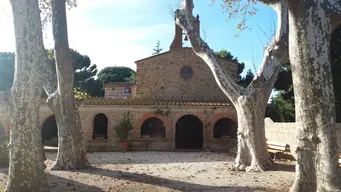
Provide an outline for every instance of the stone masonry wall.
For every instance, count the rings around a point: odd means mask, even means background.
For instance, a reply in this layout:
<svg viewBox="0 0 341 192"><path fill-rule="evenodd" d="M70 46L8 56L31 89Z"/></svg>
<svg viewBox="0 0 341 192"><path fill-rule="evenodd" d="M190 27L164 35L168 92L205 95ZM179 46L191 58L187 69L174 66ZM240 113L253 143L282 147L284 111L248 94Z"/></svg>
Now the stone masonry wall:
<svg viewBox="0 0 341 192"><path fill-rule="evenodd" d="M204 136L204 149L209 149L221 151L226 151L235 145L236 139L226 138L217 139L213 138L213 127L215 122L221 118L229 118L237 122L236 113L233 106L214 107L200 106L123 106L101 105L86 105L80 108L80 114L84 136L86 141L86 147L88 151L114 151L118 150L118 140L115 132L114 127L121 119L124 111L130 111L132 115L132 121L134 125L134 129L131 133L129 140L131 141L131 150L161 150L166 151L175 149L175 129L177 120L186 115L194 115L198 117L203 124ZM166 127L166 137L162 138L141 138L141 127L144 121L151 117L157 117L163 121ZM102 113L106 115L108 119L108 139L104 140L92 140L93 126L95 115ZM40 127L42 128L44 123L52 114L51 110L43 103L40 110ZM5 108L0 108L0 122L3 124L7 134L9 133L8 113L5 113ZM156 113L163 110L163 114ZM169 111L167 115L164 114Z"/></svg>
<svg viewBox="0 0 341 192"><path fill-rule="evenodd" d="M196 55L191 48L180 48L178 49L172 49L168 52L142 60L136 62L137 66L136 81L137 92L135 97L142 99L192 100L213 100L226 101L228 99L218 86L211 71L201 58ZM238 65L234 63L221 59L219 60L224 63L225 69L232 77L236 81L238 77ZM185 66L190 66L193 71L193 76L189 79L185 79L180 76L180 69Z"/></svg>
<svg viewBox="0 0 341 192"><path fill-rule="evenodd" d="M294 155L294 150L295 150L297 146L296 139L296 123L277 123L273 122L270 118L265 118L265 131L268 142L281 143L290 145L292 155L293 153ZM337 132L338 140L339 152L341 152L341 123L337 123Z"/></svg>
<svg viewBox="0 0 341 192"><path fill-rule="evenodd" d="M214 124L218 119L226 117L232 119L237 122L236 110L232 107L205 107L196 107L174 106L170 107L144 106L129 106L89 105L80 108L80 112L84 134L87 144L88 151L116 151L118 148L118 142L113 127L121 119L121 114L125 111L131 111L135 128L132 132L131 138L132 144L131 148L134 150L173 150L175 146L175 126L178 119L184 115L189 114L196 115L203 122L204 128L204 149L227 150L232 146L236 144L236 141L232 139L213 139L213 128ZM296 147L296 123L275 123L269 118L265 118L265 131L268 142L281 143L289 144L293 154ZM166 138L140 138L140 129L143 121L150 117L158 117L166 124ZM92 140L93 122L94 116L100 113L105 114L108 118L108 140ZM9 135L9 119L6 107L0 106L0 121L3 126L5 134ZM53 114L46 105L42 105L40 113L41 128L46 119ZM337 123L337 129L339 152L341 152L341 124ZM169 116L165 116L154 114L157 109L164 111L170 110Z"/></svg>

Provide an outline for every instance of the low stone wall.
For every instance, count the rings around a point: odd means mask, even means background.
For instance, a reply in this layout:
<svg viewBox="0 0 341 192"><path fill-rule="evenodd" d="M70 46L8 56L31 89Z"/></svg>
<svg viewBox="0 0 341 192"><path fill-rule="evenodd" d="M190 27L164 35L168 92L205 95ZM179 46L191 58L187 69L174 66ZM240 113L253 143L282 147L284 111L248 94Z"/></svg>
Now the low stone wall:
<svg viewBox="0 0 341 192"><path fill-rule="evenodd" d="M295 122L289 123L278 123L274 122L269 118L265 118L265 132L268 142L280 143L284 143L290 145L291 153L294 154L294 150L297 148L296 137L297 133L296 132L296 124ZM340 132L341 127L341 123L337 123L337 132L338 140L339 152L341 152L341 130Z"/></svg>

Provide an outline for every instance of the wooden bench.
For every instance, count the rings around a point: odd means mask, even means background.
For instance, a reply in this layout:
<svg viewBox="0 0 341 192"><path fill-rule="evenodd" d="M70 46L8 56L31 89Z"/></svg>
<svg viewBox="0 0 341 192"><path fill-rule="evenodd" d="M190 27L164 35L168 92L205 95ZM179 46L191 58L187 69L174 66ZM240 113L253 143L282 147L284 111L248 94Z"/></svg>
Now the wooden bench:
<svg viewBox="0 0 341 192"><path fill-rule="evenodd" d="M273 157L274 161L277 157L277 154L283 155L281 154L286 154L290 153L290 146L287 144L277 143L269 142L267 143L268 149L268 151L269 153L274 155Z"/></svg>

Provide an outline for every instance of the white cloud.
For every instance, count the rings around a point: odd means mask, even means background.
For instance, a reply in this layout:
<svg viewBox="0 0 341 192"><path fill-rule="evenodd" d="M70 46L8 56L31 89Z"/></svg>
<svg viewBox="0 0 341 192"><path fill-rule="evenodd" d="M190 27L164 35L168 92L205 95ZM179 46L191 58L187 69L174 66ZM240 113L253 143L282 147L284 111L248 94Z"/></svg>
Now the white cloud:
<svg viewBox="0 0 341 192"><path fill-rule="evenodd" d="M0 1L0 52L13 51L14 51L15 47L14 31L12 17L12 13L9 1Z"/></svg>
<svg viewBox="0 0 341 192"><path fill-rule="evenodd" d="M97 64L99 70L107 66L127 66L135 69L134 61L151 55L153 47L146 46L146 42L143 42L144 39L156 39L150 44L154 45L159 38L166 37L172 39L174 24L164 23L149 24L149 26L137 27L132 26L126 27L117 27L112 23L101 27L92 22L98 20L105 21L107 15L102 15L100 11L96 18L88 18L88 13L94 10L108 9L123 6L139 8L138 2L146 3L152 1L134 0L103 0L99 1L91 0L82 0L77 8L68 11L68 31L70 48L74 49L81 53L89 56L93 63ZM10 4L4 1L0 1L0 21L1 25L0 36L0 51L14 51L15 47L13 24ZM47 48L53 48L52 32L50 27L44 32L45 36L44 43ZM113 18L119 20L130 15L122 15L122 18ZM132 14L131 17L137 17L133 15Z"/></svg>

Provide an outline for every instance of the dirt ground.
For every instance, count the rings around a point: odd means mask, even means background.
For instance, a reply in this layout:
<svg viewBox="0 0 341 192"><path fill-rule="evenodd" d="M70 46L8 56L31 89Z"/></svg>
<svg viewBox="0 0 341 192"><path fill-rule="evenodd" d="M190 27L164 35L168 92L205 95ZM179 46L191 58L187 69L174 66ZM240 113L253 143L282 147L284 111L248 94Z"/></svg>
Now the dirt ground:
<svg viewBox="0 0 341 192"><path fill-rule="evenodd" d="M101 192L105 191L130 192L170 192L187 191L192 192L196 191L209 192L284 192L288 191L294 179L294 167L293 162L284 161L278 162L274 170L261 173L234 172L227 169L228 165L233 162L234 156L226 153L206 152L107 152L105 153L100 152L96 153L89 153L88 158L92 165L90 169L75 171L46 171L50 189L54 192L67 192L71 191L88 192ZM8 169L1 168L0 171L0 187L6 185L7 175ZM48 160L46 162L49 167L57 154L53 152L46 152Z"/></svg>

